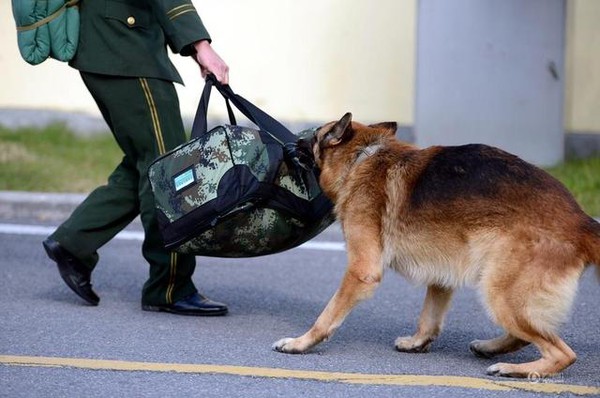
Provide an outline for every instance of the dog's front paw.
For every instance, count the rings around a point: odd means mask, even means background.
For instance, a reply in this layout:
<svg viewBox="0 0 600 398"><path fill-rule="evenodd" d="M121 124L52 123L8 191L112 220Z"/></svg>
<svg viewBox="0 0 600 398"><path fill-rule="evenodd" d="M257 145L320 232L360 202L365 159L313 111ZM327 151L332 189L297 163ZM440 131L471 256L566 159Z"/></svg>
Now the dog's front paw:
<svg viewBox="0 0 600 398"><path fill-rule="evenodd" d="M433 339L429 338L425 339L419 338L412 336L405 337L401 337L397 338L395 342L395 349L401 352L414 353L425 353L429 351Z"/></svg>
<svg viewBox="0 0 600 398"><path fill-rule="evenodd" d="M297 343L298 339L292 338L284 338L279 340L272 345L272 349L279 352L293 354L298 354L304 351L299 348Z"/></svg>

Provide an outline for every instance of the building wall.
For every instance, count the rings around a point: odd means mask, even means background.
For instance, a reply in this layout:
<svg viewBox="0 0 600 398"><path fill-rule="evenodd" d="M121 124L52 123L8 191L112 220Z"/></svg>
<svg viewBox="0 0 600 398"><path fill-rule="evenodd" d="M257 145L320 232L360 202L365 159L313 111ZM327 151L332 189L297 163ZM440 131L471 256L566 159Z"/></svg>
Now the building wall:
<svg viewBox="0 0 600 398"><path fill-rule="evenodd" d="M565 127L567 132L595 134L600 134L600 1L594 0L570 0L568 4L566 82Z"/></svg>
<svg viewBox="0 0 600 398"><path fill-rule="evenodd" d="M357 120L368 121L394 120L404 126L413 127L415 110L417 0L379 0L375 3L362 0L253 0L193 0L214 39L214 46L231 67L231 84L234 89L281 120L316 122L328 121L352 110ZM600 4L600 0L567 0L566 56L564 122L567 151L584 152L600 150ZM17 49L15 28L9 1L0 1L0 84L0 108L38 109L77 112L99 116L97 109L76 72L63 63L49 60L40 65L30 66L21 59ZM193 116L203 83L196 65L190 60L172 56L186 83L185 87L178 86L184 116ZM210 110L213 116L223 116L226 112L214 101Z"/></svg>
<svg viewBox="0 0 600 398"><path fill-rule="evenodd" d="M413 120L415 32L416 0L377 0L377 7L368 1L318 0L295 1L291 0L193 0L213 39L213 46L231 67L231 87L281 120L328 121L339 117L346 111L353 111L356 119L367 121L395 120L404 125L411 125ZM77 73L65 64L52 60L36 66L29 66L19 57L10 1L1 1L0 9L0 62L2 89L0 93L0 107L47 108L98 114L95 105L80 80ZM191 60L172 56L186 83L186 87L178 87L184 115L193 115L203 85L197 65ZM214 101L211 106L211 112L224 115L224 106Z"/></svg>

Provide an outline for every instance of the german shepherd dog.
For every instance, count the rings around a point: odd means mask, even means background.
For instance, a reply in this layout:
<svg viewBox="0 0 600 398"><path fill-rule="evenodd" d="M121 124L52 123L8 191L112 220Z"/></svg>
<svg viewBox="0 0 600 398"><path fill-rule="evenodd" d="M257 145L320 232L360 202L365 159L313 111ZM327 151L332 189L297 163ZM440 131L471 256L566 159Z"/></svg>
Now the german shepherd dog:
<svg viewBox="0 0 600 398"><path fill-rule="evenodd" d="M426 297L415 334L395 340L396 349L403 352L426 352L440 332L454 289L470 284L478 289L492 319L505 330L505 335L488 340L476 340L470 343L470 350L477 356L487 358L516 351L533 342L540 352L542 358L525 364L497 363L487 368L487 374L511 377L545 377L556 374L576 361L576 353L557 335L557 328L565 321L574 298L580 276L588 264L600 264L600 224L583 212L567 189L549 174L511 154L487 145L437 146L421 149L395 139L396 123L390 122L367 126L352 121L352 115L348 113L336 122L331 122L318 129L312 144L316 164L320 169L320 185L335 205L335 212L342 227L347 247L348 266L340 286L312 327L300 337L282 339L273 344L273 349L286 353L302 353L331 337L357 302L372 296L382 278L384 267L392 268L413 282L427 285Z"/></svg>

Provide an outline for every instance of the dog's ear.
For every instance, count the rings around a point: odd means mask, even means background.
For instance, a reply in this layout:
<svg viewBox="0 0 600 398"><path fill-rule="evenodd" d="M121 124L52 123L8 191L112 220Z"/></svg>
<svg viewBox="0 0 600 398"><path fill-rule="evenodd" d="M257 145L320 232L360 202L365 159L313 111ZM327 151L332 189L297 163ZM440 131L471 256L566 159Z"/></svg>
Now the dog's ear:
<svg viewBox="0 0 600 398"><path fill-rule="evenodd" d="M327 146L334 146L339 144L347 139L351 137L352 129L351 124L352 118L352 114L348 111L339 121L335 123L331 129L325 136L323 140L323 144Z"/></svg>
<svg viewBox="0 0 600 398"><path fill-rule="evenodd" d="M373 124L369 125L369 127L377 129L386 133L390 135L395 135L397 130L397 123L395 122L380 122L382 123Z"/></svg>

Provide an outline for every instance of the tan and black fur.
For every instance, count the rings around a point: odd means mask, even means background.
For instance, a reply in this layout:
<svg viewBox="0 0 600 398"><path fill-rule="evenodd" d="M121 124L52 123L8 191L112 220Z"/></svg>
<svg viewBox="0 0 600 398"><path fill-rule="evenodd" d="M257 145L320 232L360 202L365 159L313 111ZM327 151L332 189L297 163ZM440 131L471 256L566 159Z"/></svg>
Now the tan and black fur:
<svg viewBox="0 0 600 398"><path fill-rule="evenodd" d="M367 126L351 121L351 114L346 114L341 120L327 124L318 130L313 147L316 163L321 168L320 184L334 203L337 217L342 226L348 253L348 266L340 286L312 328L300 337L279 340L272 348L287 353L302 353L331 336L358 302L371 296L382 279L384 267L390 267L410 280L427 286L426 297L415 335L396 339L395 346L400 352L426 352L439 333L454 290L467 284L479 290L491 317L506 333L495 339L471 342L470 349L477 356L490 357L515 351L531 343L540 350L541 359L521 364L498 363L487 368L487 374L517 377L544 377L558 373L573 363L577 356L556 332L566 319L577 289L578 279L588 264L600 264L600 224L584 213L564 186L547 173L511 154L486 145L438 146L421 149L395 139L396 123L389 123Z"/></svg>

